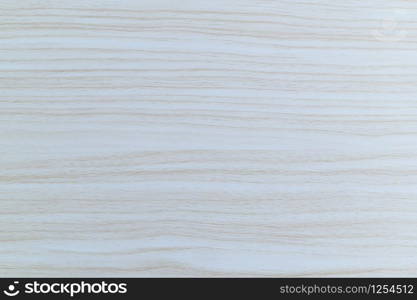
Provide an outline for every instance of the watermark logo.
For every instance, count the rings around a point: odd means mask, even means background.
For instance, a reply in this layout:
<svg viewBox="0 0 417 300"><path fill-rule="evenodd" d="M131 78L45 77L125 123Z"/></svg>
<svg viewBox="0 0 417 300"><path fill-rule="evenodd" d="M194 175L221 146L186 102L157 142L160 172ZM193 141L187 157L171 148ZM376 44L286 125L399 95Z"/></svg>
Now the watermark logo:
<svg viewBox="0 0 417 300"><path fill-rule="evenodd" d="M14 281L13 284L9 284L3 292L6 296L13 297L22 294L26 295L47 294L59 294L68 295L70 298L80 294L127 294L127 283L121 283L107 282L107 280L103 280L98 282L87 282L83 281L69 282L66 280L63 282L52 281L46 282L35 280L34 281L22 282L20 288L18 288L19 281Z"/></svg>
<svg viewBox="0 0 417 300"><path fill-rule="evenodd" d="M408 36L408 32L400 27L401 23L404 19L405 13L399 10L395 10L391 11L383 16L377 29L373 30L372 33L373 36L376 40L384 42L396 42L404 40Z"/></svg>
<svg viewBox="0 0 417 300"><path fill-rule="evenodd" d="M18 281L14 281L14 283L9 285L7 289L3 291L5 295L13 297L14 296L18 295L21 292L17 289L17 285L20 283Z"/></svg>

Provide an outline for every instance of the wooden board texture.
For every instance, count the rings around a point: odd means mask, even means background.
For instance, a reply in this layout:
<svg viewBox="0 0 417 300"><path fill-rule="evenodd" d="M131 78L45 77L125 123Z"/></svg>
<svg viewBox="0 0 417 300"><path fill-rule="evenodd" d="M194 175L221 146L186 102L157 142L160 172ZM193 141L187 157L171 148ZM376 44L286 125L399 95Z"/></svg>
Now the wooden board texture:
<svg viewBox="0 0 417 300"><path fill-rule="evenodd" d="M0 276L111 276L191 276L226 277L277 276L417 276L417 2L386 0L180 0L176 1L160 0L5 0L0 2Z"/></svg>

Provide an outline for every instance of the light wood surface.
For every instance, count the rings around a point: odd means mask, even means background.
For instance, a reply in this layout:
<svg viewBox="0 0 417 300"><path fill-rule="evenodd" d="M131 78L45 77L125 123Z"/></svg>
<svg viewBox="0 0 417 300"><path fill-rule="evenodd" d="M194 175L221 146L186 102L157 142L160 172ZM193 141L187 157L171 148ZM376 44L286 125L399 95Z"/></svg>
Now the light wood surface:
<svg viewBox="0 0 417 300"><path fill-rule="evenodd" d="M417 1L353 0L191 0L66 0L54 1L0 1L0 276L417 276Z"/></svg>

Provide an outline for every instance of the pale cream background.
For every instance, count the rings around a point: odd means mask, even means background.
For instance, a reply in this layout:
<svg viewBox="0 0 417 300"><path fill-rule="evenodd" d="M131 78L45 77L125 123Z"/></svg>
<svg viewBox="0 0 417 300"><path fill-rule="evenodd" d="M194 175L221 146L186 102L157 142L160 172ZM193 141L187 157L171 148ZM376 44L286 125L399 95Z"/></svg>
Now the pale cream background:
<svg viewBox="0 0 417 300"><path fill-rule="evenodd" d="M56 1L6 0L0 2L0 276L417 276L417 1L351 0L344 1L318 0L193 0L64 0Z"/></svg>

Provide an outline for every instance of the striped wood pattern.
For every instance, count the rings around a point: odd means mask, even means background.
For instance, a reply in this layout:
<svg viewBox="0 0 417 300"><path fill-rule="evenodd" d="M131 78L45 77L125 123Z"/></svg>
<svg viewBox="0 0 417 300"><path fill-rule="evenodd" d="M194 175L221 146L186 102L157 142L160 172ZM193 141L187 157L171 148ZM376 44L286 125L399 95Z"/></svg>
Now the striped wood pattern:
<svg viewBox="0 0 417 300"><path fill-rule="evenodd" d="M0 276L417 276L417 1L349 0L345 1L315 0L62 0L58 1L4 0L0 5Z"/></svg>

